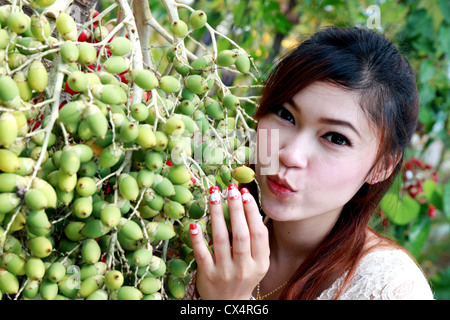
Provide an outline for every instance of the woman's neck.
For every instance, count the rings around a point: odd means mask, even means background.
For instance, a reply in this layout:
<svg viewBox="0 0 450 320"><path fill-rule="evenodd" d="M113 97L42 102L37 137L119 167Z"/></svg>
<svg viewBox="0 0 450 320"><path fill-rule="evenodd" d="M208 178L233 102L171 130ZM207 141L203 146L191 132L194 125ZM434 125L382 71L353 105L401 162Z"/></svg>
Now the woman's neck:
<svg viewBox="0 0 450 320"><path fill-rule="evenodd" d="M338 217L339 213L329 213L298 221L278 221L270 220L270 237L271 263L278 265L285 265L288 260L288 265L296 268L317 248L333 227Z"/></svg>

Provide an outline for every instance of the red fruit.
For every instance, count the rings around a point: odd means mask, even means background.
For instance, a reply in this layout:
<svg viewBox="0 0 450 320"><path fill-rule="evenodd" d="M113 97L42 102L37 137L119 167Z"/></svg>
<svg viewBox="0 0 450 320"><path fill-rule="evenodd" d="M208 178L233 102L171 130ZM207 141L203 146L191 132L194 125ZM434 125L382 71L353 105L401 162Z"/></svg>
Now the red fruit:
<svg viewBox="0 0 450 320"><path fill-rule="evenodd" d="M143 93L143 97L146 102L148 102L148 100L149 100L151 96L151 92L145 91Z"/></svg>
<svg viewBox="0 0 450 320"><path fill-rule="evenodd" d="M434 182L438 182L439 178L438 177L437 171L434 171L432 174L432 178L431 178Z"/></svg>
<svg viewBox="0 0 450 320"><path fill-rule="evenodd" d="M87 30L83 30L80 34L78 38L78 41L81 42L86 42L90 39L91 35L89 31Z"/></svg>
<svg viewBox="0 0 450 320"><path fill-rule="evenodd" d="M93 15L93 19L94 19L100 14L99 11L95 10L94 14ZM101 18L99 21L95 21L93 24L94 26L98 26L102 21Z"/></svg>
<svg viewBox="0 0 450 320"><path fill-rule="evenodd" d="M428 204L428 215L430 218L434 218L436 215L436 211L437 211L435 207L431 204Z"/></svg>
<svg viewBox="0 0 450 320"><path fill-rule="evenodd" d="M88 68L90 68L90 69L95 71L99 71L101 70L101 66L99 64L96 68L94 64L91 65L89 65Z"/></svg>
<svg viewBox="0 0 450 320"><path fill-rule="evenodd" d="M171 166L173 166L173 164L170 159L166 161L166 165Z"/></svg>
<svg viewBox="0 0 450 320"><path fill-rule="evenodd" d="M417 187L418 186L412 185L408 187L407 190L409 194L412 198L416 198L417 194L418 196L419 191Z"/></svg>

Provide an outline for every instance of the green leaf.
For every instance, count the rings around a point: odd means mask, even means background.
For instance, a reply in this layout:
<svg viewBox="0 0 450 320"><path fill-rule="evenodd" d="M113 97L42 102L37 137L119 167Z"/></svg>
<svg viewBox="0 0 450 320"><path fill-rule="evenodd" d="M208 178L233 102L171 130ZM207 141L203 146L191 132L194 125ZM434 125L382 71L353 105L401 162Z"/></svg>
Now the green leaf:
<svg viewBox="0 0 450 320"><path fill-rule="evenodd" d="M248 1L240 1L236 7L233 10L234 21L236 26L243 27L245 26L245 21L243 21L245 10L246 12L247 2Z"/></svg>
<svg viewBox="0 0 450 320"><path fill-rule="evenodd" d="M420 82L424 83L429 81L433 76L435 73L435 69L433 65L433 63L431 59L427 59L421 64L420 68L419 75Z"/></svg>
<svg viewBox="0 0 450 320"><path fill-rule="evenodd" d="M450 181L449 181L444 185L443 190L443 212L447 218L448 219L450 219Z"/></svg>
<svg viewBox="0 0 450 320"><path fill-rule="evenodd" d="M438 38L438 42L440 45L443 52L450 56L450 42L448 36L450 33L450 26L443 23L440 27L439 30Z"/></svg>
<svg viewBox="0 0 450 320"><path fill-rule="evenodd" d="M448 0L438 0L438 4L439 8L443 15L445 20L450 23L450 4Z"/></svg>
<svg viewBox="0 0 450 320"><path fill-rule="evenodd" d="M380 204L383 211L394 224L401 225L405 225L409 223L413 220L418 216L421 209L420 203L408 195L404 195L402 198L397 195L392 193L387 193L383 198Z"/></svg>
<svg viewBox="0 0 450 320"><path fill-rule="evenodd" d="M434 206L437 210L442 211L443 209L443 192L442 188L439 188L433 180L428 180L424 182L423 187L424 192L426 200Z"/></svg>
<svg viewBox="0 0 450 320"><path fill-rule="evenodd" d="M422 250L425 244L431 229L432 224L431 219L427 217L423 217L423 218L419 220L417 224L415 224L410 228L409 233L409 239L408 250L416 257L418 257ZM427 211L429 206L426 205L422 205L422 210Z"/></svg>

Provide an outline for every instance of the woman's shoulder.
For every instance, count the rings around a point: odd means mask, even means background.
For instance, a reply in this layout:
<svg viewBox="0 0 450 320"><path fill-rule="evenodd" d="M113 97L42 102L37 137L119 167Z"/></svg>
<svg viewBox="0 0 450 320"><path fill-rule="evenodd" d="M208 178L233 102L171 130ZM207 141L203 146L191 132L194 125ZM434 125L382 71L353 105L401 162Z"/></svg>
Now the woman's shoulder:
<svg viewBox="0 0 450 320"><path fill-rule="evenodd" d="M344 289L340 299L401 300L412 300L433 299L433 295L430 287L421 269L405 250L395 247L376 249L370 251L363 256L350 280ZM323 298L336 291L343 283L345 275L340 278L327 290L322 294Z"/></svg>

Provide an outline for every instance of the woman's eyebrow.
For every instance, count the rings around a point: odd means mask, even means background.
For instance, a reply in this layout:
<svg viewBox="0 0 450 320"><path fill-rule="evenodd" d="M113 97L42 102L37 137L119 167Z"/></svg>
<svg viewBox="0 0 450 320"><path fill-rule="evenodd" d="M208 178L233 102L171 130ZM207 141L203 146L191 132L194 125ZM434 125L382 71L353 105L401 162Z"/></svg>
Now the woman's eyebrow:
<svg viewBox="0 0 450 320"><path fill-rule="evenodd" d="M360 139L362 137L361 136L357 129L349 122L344 120L337 119L331 118L322 117L319 119L319 123L327 124L336 125L347 127L349 128L357 134ZM300 113L302 111L301 110L293 100L292 97L285 102Z"/></svg>
<svg viewBox="0 0 450 320"><path fill-rule="evenodd" d="M338 119L328 118L321 117L319 120L319 123L329 124L342 126L350 128L352 130L361 138L361 136L357 129L349 122L342 120Z"/></svg>

